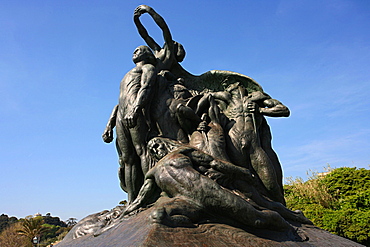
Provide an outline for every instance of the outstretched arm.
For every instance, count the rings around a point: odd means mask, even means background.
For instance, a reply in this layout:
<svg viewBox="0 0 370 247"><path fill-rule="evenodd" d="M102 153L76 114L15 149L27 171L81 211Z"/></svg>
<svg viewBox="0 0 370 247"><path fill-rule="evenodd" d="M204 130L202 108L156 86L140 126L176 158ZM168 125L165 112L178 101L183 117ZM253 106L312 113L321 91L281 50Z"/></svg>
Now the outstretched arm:
<svg viewBox="0 0 370 247"><path fill-rule="evenodd" d="M123 214L123 215L127 215L132 212L140 208L140 207L144 207L153 196L155 194L157 187L154 178L147 178L141 188L138 195L134 201L129 205L128 205Z"/></svg>
<svg viewBox="0 0 370 247"><path fill-rule="evenodd" d="M273 99L267 94L259 91L255 91L248 95L248 97L252 102L248 103L248 108L250 112L253 112L258 111L263 115L271 117L287 117L291 114L290 113L289 109L279 101L275 99Z"/></svg>
<svg viewBox="0 0 370 247"><path fill-rule="evenodd" d="M279 101L275 99L267 99L263 101L264 106L266 106L266 108L260 108L260 113L267 116L272 117L288 117L290 114L290 110L284 105Z"/></svg>
<svg viewBox="0 0 370 247"><path fill-rule="evenodd" d="M232 175L238 178L242 178L249 182L254 183L255 177L254 179L254 175L249 171L251 170L241 167L237 166L229 162L224 161L220 160L212 160L214 161L210 162L210 167L224 174Z"/></svg>
<svg viewBox="0 0 370 247"><path fill-rule="evenodd" d="M143 14L146 13L150 14L153 19L156 23L161 29L162 30L165 43L169 46L170 50L173 50L174 46L171 33L164 19L156 12L150 7L146 5L140 5L135 9L134 14L134 22L137 27L138 31L141 36L145 41L150 48L158 52L161 48L154 40L152 37L150 37L147 31L140 21L139 17Z"/></svg>
<svg viewBox="0 0 370 247"><path fill-rule="evenodd" d="M191 148L185 148L177 150L190 158L193 164L204 167L208 169L211 168L226 175L230 175L234 176L238 178L243 178L250 182L253 182L255 178L248 169L241 167L235 165L229 162L221 160L216 159L210 155L203 152L199 150Z"/></svg>
<svg viewBox="0 0 370 247"><path fill-rule="evenodd" d="M116 123L117 113L118 109L118 105L116 105L113 109L110 117L107 124L102 136L104 142L108 143L112 142L113 138L113 128L115 127Z"/></svg>

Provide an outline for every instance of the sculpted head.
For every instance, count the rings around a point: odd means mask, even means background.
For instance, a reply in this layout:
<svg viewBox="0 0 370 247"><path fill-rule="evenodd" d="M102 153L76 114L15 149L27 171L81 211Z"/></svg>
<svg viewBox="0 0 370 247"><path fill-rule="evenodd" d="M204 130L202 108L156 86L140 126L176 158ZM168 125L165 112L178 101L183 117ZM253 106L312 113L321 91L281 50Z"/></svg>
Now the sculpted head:
<svg viewBox="0 0 370 247"><path fill-rule="evenodd" d="M240 83L238 82L230 84L229 84L225 90L226 91L230 93L235 90L237 90L240 85Z"/></svg>
<svg viewBox="0 0 370 247"><path fill-rule="evenodd" d="M154 55L150 48L147 46L146 46L143 45L136 48L133 53L132 59L134 63L138 63L139 62L144 61L147 63L153 64L154 65L156 64L156 60Z"/></svg>
<svg viewBox="0 0 370 247"><path fill-rule="evenodd" d="M151 156L158 161L159 160L161 159L169 153L176 148L181 146L181 144L173 140L166 138L159 137L155 137L149 141L147 147Z"/></svg>
<svg viewBox="0 0 370 247"><path fill-rule="evenodd" d="M235 82L235 83L229 85L225 90L226 91L233 95L236 94L241 94L243 96L245 96L246 92L246 91L243 85L239 82Z"/></svg>

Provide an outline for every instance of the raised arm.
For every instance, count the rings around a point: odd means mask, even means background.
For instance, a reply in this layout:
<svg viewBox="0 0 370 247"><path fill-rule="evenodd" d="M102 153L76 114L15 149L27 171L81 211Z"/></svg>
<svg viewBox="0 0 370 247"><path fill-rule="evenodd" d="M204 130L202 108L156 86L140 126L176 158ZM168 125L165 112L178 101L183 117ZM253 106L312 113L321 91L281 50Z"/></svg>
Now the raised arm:
<svg viewBox="0 0 370 247"><path fill-rule="evenodd" d="M148 33L147 31L140 21L139 17L144 13L148 13L162 30L165 43L169 46L170 50L174 50L174 46L171 33L165 21L158 13L154 11L154 9L146 5L140 5L135 9L134 14L134 22L137 27L138 31L141 36L152 50L159 51L161 48Z"/></svg>
<svg viewBox="0 0 370 247"><path fill-rule="evenodd" d="M219 92L214 92L206 94L201 98L197 104L197 107L195 111L198 115L201 115L203 113L208 113L208 110L211 106L211 102L215 100L219 103L221 108L226 109L231 100L231 94L225 91L221 91Z"/></svg>

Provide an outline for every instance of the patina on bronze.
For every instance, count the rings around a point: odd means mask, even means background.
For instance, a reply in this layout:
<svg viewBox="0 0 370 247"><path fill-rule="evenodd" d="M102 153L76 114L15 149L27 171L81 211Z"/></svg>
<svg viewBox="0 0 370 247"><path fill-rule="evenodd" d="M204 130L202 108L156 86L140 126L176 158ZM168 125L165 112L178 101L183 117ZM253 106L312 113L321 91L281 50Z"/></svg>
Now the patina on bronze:
<svg viewBox="0 0 370 247"><path fill-rule="evenodd" d="M156 232L166 231L173 235L176 229L226 229L227 233L244 235L256 234L279 242L283 241L287 243L308 241L307 232L312 223L299 211L292 211L285 207L282 184L282 169L277 156L271 145L271 132L265 117L288 117L290 113L289 109L279 101L266 94L258 83L246 76L235 72L216 70L207 72L199 76L193 75L184 69L179 63L185 58L185 49L180 43L173 41L169 28L163 18L149 6L141 5L134 10L134 23L147 46L140 46L134 51L133 60L136 66L126 74L121 83L118 105L114 107L103 135L103 140L108 143L113 141L113 129L116 128L116 143L119 160L119 176L121 187L128 195L128 204L110 210L88 216L73 228L64 241L70 243L74 240L103 235L112 241L104 246L124 246L138 241L144 246L154 246L143 240L143 235L149 238L148 228ZM165 43L162 47L157 44L140 21L140 17L147 12L162 31ZM126 228L133 224L141 235L132 240L115 243L120 237L111 237ZM229 245L214 242L212 246L248 246L231 241ZM93 242L81 240L79 246L87 246ZM189 241L189 246L201 246L189 240L183 241ZM177 244L169 242L169 247ZM258 241L251 240L255 245Z"/></svg>
<svg viewBox="0 0 370 247"><path fill-rule="evenodd" d="M265 94L259 85L247 77L226 71L216 71L217 76L195 76L188 72L179 64L185 58L185 51L182 45L174 41L167 25L163 18L149 6L141 5L134 10L134 21L140 35L150 48L143 46L136 49L133 57L136 67L126 74L122 81L119 103L114 109L103 135L104 142L113 141L113 129L116 125L116 140L120 166L119 175L122 189L128 193L128 205L121 215L128 215L156 201L161 197L178 198L184 199L200 211L213 213L252 227L274 229L279 231L292 230L292 226L283 218L310 223L300 212L293 212L282 206L285 202L282 192L282 174L280 164L275 153L272 149L268 126L264 116L281 117L289 117L289 109L280 102ZM140 16L146 13L150 15L163 32L165 43L161 48L140 22ZM170 218L162 207L155 212L155 222L169 222ZM196 223L207 219L200 214L195 218L187 219L188 222ZM182 209L182 221L188 214Z"/></svg>

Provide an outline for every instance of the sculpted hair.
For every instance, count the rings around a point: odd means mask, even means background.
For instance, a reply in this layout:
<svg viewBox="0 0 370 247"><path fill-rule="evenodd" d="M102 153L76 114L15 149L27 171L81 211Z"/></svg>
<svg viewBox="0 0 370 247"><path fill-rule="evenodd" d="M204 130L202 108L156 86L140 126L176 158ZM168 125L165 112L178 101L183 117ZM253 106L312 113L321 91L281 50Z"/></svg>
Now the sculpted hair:
<svg viewBox="0 0 370 247"><path fill-rule="evenodd" d="M148 148L149 153L153 156L155 156L155 153L153 149L157 148L157 144L162 143L165 148L167 153L166 154L170 153L173 150L181 146L181 144L176 141L167 138L159 137L154 137L149 141L147 146Z"/></svg>
<svg viewBox="0 0 370 247"><path fill-rule="evenodd" d="M157 60L154 55L152 51L148 46L142 45L138 47L141 48L142 48L146 56L146 62L147 62L155 66L157 64Z"/></svg>
<svg viewBox="0 0 370 247"><path fill-rule="evenodd" d="M152 51L148 46L144 46L145 52L147 55L148 60L147 62L155 66L157 63L157 61Z"/></svg>

